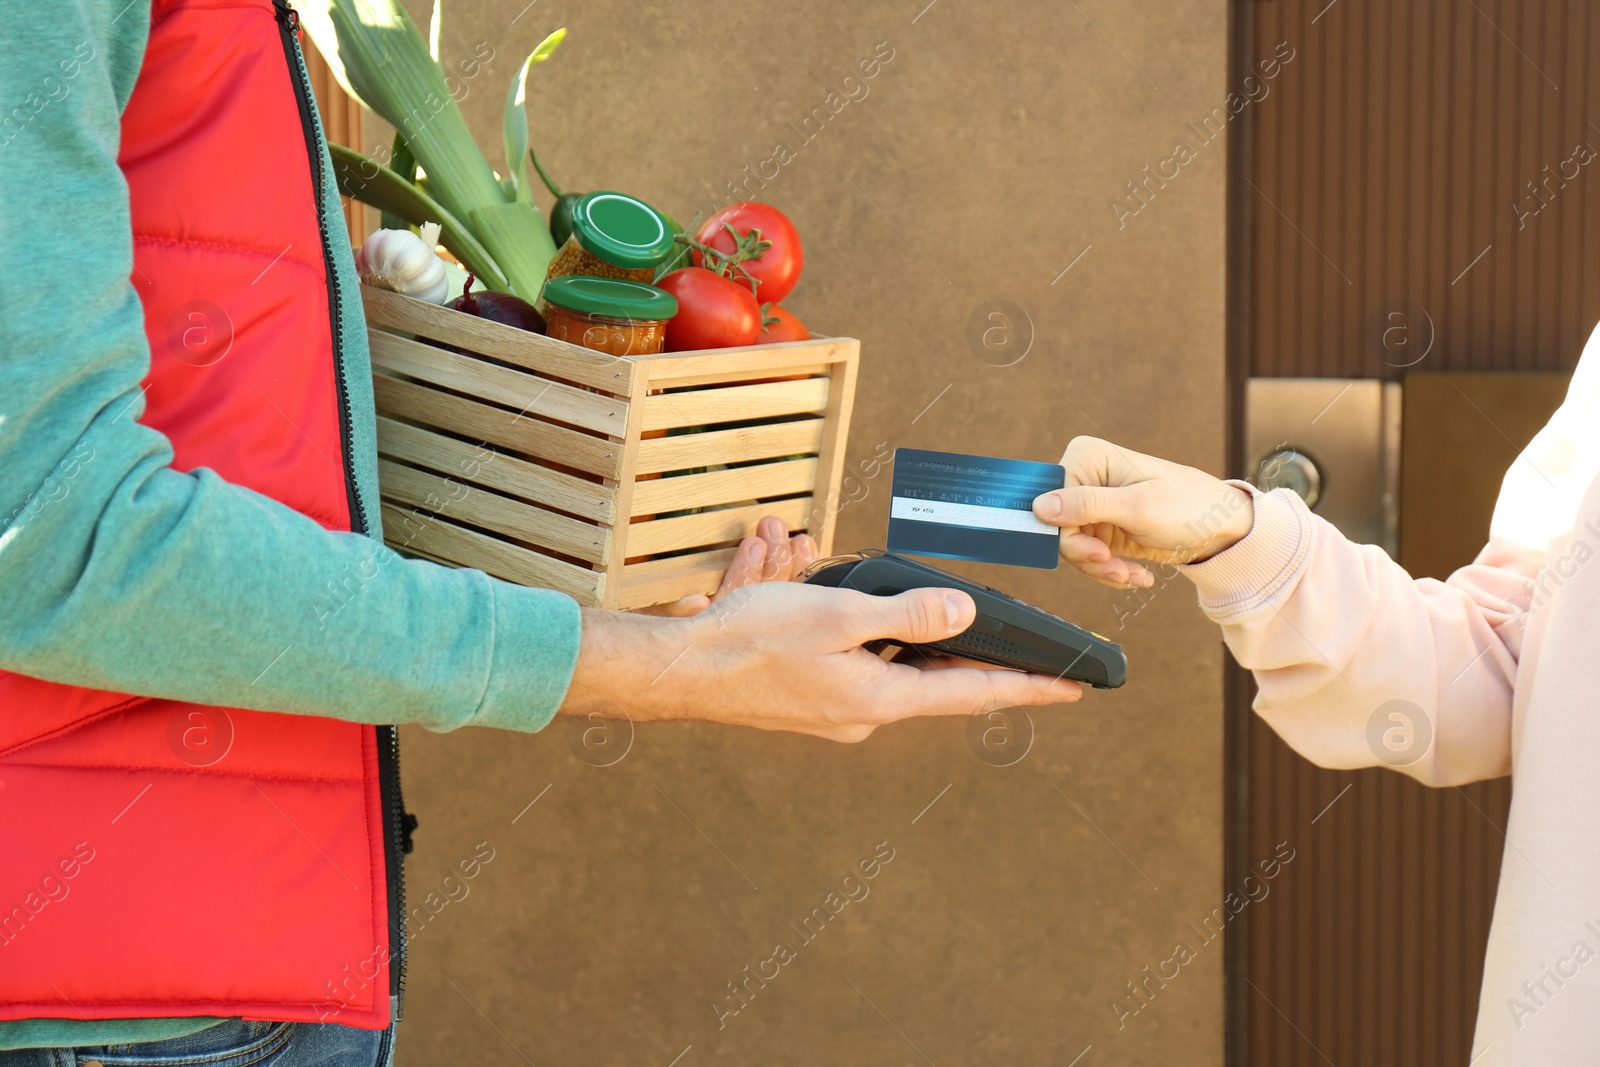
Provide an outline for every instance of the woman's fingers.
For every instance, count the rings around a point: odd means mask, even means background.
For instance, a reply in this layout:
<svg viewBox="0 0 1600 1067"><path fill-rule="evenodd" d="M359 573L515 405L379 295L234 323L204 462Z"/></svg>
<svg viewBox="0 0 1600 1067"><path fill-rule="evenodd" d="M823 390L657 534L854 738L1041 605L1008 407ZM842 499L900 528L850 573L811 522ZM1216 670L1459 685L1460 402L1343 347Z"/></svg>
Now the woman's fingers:
<svg viewBox="0 0 1600 1067"><path fill-rule="evenodd" d="M1046 523L1068 529L1102 524L1127 530L1139 530L1148 520L1149 507L1147 483L1137 483L1130 485L1075 484L1038 496L1033 502L1034 515Z"/></svg>
<svg viewBox="0 0 1600 1067"><path fill-rule="evenodd" d="M1088 577L1104 584L1121 589L1148 588L1154 584L1153 575L1141 563L1113 557L1110 561L1074 563L1078 570Z"/></svg>
<svg viewBox="0 0 1600 1067"><path fill-rule="evenodd" d="M1079 485L1042 495L1034 501L1034 514L1051 524L1062 527L1060 555L1084 574L1102 583L1125 589L1148 587L1154 579L1142 562L1115 556L1110 543L1142 551L1142 545L1125 531L1137 528L1146 512L1146 484L1140 483L1130 486Z"/></svg>
<svg viewBox="0 0 1600 1067"><path fill-rule="evenodd" d="M1127 589L1148 587L1153 584L1153 576L1141 562L1114 556L1104 540L1086 533L1064 533L1061 540L1061 556L1088 577L1113 587Z"/></svg>
<svg viewBox="0 0 1600 1067"><path fill-rule="evenodd" d="M1112 553L1106 542L1091 534L1082 532L1068 533L1064 531L1060 541L1060 556L1075 565L1106 562L1112 559Z"/></svg>

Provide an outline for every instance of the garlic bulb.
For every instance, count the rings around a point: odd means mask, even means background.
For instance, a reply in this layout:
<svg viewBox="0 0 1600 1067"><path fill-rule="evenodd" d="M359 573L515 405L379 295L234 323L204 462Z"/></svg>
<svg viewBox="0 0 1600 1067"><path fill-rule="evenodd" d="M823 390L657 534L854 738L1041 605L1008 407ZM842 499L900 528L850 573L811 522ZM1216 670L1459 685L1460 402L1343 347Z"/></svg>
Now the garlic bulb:
<svg viewBox="0 0 1600 1067"><path fill-rule="evenodd" d="M444 262L434 252L439 230L437 223L423 225L421 237L408 230L379 229L368 237L356 255L357 272L363 282L435 304L442 304L448 295L448 283Z"/></svg>

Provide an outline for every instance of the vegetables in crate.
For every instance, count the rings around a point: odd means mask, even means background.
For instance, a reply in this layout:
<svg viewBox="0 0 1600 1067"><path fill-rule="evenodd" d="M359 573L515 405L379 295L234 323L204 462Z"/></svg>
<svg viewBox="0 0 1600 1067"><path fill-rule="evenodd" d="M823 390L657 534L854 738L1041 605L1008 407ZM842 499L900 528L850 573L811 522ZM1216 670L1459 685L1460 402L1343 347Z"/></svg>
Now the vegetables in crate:
<svg viewBox="0 0 1600 1067"><path fill-rule="evenodd" d="M546 332L545 319L532 304L514 295L488 290L475 293L471 289L476 278L469 273L462 295L448 305L452 309L531 332L542 334Z"/></svg>
<svg viewBox="0 0 1600 1067"><path fill-rule="evenodd" d="M665 342L666 351L683 351L741 346L755 343L762 329L761 310L749 286L701 267L685 267L667 275L655 284L678 299L678 312L667 324Z"/></svg>
<svg viewBox="0 0 1600 1067"><path fill-rule="evenodd" d="M695 265L668 272L656 282L679 297L680 313L668 327L666 342L669 352L809 339L811 335L799 319L776 302L791 294L803 266L803 250L796 228L780 210L764 203L740 202L723 209L695 227L694 235L680 234L676 241L686 249Z"/></svg>
<svg viewBox="0 0 1600 1067"><path fill-rule="evenodd" d="M506 94L501 132L509 174L498 176L475 144L438 61L439 14L437 2L428 42L397 0L304 0L303 22L344 88L397 128L391 168L341 145L329 148L342 192L405 224L439 223L438 239L487 291L466 291L451 307L542 333L541 294L548 278L609 276L657 284L676 299L678 313L665 327L665 349L672 352L809 338L809 331L778 302L788 298L802 273L804 258L798 231L785 214L770 204L735 202L684 231L670 216L633 197L616 192L566 193L552 181L530 144L527 109L530 71L550 57L566 36L563 28L549 35L524 59ZM431 264L403 231L390 228L363 247L363 279L436 302L444 300ZM555 199L548 227L533 198L533 184L541 181ZM625 322L646 321L629 315L607 315L588 306L566 310ZM574 336L598 337L590 323ZM606 347L625 343L607 334Z"/></svg>
<svg viewBox="0 0 1600 1067"><path fill-rule="evenodd" d="M696 233L692 254L696 265L716 267L721 263L737 268L750 278L756 288L755 294L760 301L776 303L786 298L793 290L803 267L803 251L797 230L787 216L773 206L757 202L734 203L710 216Z"/></svg>
<svg viewBox="0 0 1600 1067"><path fill-rule="evenodd" d="M355 256L357 271L363 282L436 304L443 303L450 289L444 261L434 252L440 228L436 222L421 226L421 236L406 230L381 229L370 234Z"/></svg>
<svg viewBox="0 0 1600 1067"><path fill-rule="evenodd" d="M810 339L811 334L802 322L792 313L775 303L762 306L763 320L762 328L757 343L767 343L797 341Z"/></svg>
<svg viewBox="0 0 1600 1067"><path fill-rule="evenodd" d="M441 243L492 288L513 293L529 301L536 299L556 247L532 199L521 162L527 149L525 89L530 68L548 58L564 37L564 29L551 34L524 60L507 100L505 126L515 173L500 181L473 140L436 57L398 0L301 0L302 21L344 89L395 127L412 160L427 176L426 191L410 177L347 148L332 151L342 193L418 224L433 220L442 224Z"/></svg>

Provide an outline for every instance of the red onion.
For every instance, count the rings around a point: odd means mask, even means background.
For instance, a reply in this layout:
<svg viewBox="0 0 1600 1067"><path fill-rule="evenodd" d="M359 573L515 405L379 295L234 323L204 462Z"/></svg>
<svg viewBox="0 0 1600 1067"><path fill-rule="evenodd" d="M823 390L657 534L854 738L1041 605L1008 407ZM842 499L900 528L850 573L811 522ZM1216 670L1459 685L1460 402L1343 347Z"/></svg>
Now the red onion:
<svg viewBox="0 0 1600 1067"><path fill-rule="evenodd" d="M514 295L487 290L476 293L471 292L475 277L469 273L462 296L446 305L456 310L539 334L546 334L546 321L534 306Z"/></svg>

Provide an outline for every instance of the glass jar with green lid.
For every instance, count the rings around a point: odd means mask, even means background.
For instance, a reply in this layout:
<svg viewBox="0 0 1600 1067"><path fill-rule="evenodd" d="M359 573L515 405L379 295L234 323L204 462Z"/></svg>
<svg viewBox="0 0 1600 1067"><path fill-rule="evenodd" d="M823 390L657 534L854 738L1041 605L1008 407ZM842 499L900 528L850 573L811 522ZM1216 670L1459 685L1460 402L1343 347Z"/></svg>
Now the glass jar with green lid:
<svg viewBox="0 0 1600 1067"><path fill-rule="evenodd" d="M663 350L666 323L678 312L678 301L672 294L651 285L622 279L582 276L551 278L544 288L548 336L616 356L655 354Z"/></svg>
<svg viewBox="0 0 1600 1067"><path fill-rule="evenodd" d="M655 268L673 252L673 228L664 216L644 202L621 193L601 191L585 194L574 204L571 234L548 266L547 279L577 276L614 278L647 283L652 280Z"/></svg>

